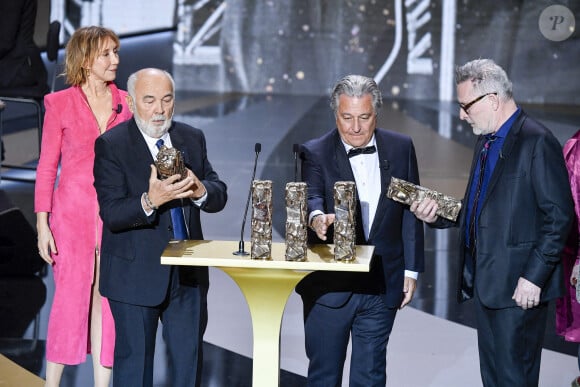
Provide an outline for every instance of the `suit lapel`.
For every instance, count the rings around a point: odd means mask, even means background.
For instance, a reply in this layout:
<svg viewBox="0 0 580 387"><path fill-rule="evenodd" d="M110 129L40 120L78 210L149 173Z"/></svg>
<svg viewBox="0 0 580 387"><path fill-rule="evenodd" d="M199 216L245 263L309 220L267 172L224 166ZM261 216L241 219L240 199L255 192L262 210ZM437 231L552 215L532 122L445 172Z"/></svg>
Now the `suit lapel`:
<svg viewBox="0 0 580 387"><path fill-rule="evenodd" d="M184 162L187 168L192 169L193 164L192 157L188 151L188 145L182 132L177 131L176 128L175 123L173 123L169 130L169 134L171 139L172 147L180 151L182 155Z"/></svg>
<svg viewBox="0 0 580 387"><path fill-rule="evenodd" d="M187 148L184 138L180 134L179 132L175 130L175 125L173 122L169 130L169 134L171 139L172 146L182 152L182 155L186 164L189 165L189 156L186 148Z"/></svg>
<svg viewBox="0 0 580 387"><path fill-rule="evenodd" d="M133 166L133 171L140 174L139 181L143 181L144 187L146 189L148 188L148 184L150 173L149 165L153 163L154 161L148 146L135 122L132 118L128 124L128 131L132 148L133 155L130 159L130 161ZM144 164L148 166L146 168Z"/></svg>
<svg viewBox="0 0 580 387"><path fill-rule="evenodd" d="M477 165L484 144L485 138L484 136L478 136L476 142L474 146L473 155L469 178L464 197L465 197L465 201L469 200L470 187L471 187L474 176L475 169Z"/></svg>
<svg viewBox="0 0 580 387"><path fill-rule="evenodd" d="M386 190L391 179L390 159L387 145L385 143L383 138L379 135L378 131L375 131L375 138L379 160L381 187L381 192L375 216L369 234L369 239L371 239L374 231L379 226L385 212L388 206L388 200L386 197ZM335 138L335 146L334 161L338 167L340 178L346 181L355 181L351 166L343 144L337 130ZM357 234L364 239L364 234L362 226L362 221L360 201L357 194Z"/></svg>
<svg viewBox="0 0 580 387"><path fill-rule="evenodd" d="M508 132L501 150L500 151L500 155L494 169L489 181L485 197L482 206L484 206L490 196L502 173L505 166L505 160L509 158L516 142L517 142L522 126L528 116L522 111Z"/></svg>
<svg viewBox="0 0 580 387"><path fill-rule="evenodd" d="M171 139L172 147L178 150L182 153L183 160L187 168L190 168L191 164L189 159L189 155L187 151L187 147L184 139L176 129L175 131L175 124L173 121L169 130L169 134ZM183 211L186 225L188 229L188 234L190 233L189 229L190 215L190 211ZM180 200L180 206L183 208L190 200Z"/></svg>
<svg viewBox="0 0 580 387"><path fill-rule="evenodd" d="M338 168L340 178L344 181L355 181L354 175L351 167L350 162L346 153L344 145L337 130L335 131L334 146L334 161Z"/></svg>
<svg viewBox="0 0 580 387"><path fill-rule="evenodd" d="M384 141L383 137L379 135L378 131L375 129L375 138L379 160L380 176L381 185L380 194L376 211L369 233L369 239L372 239L374 232L378 228L383 217L382 214L385 214L389 203L386 194L387 188L391 180L390 158L388 152L388 148Z"/></svg>
<svg viewBox="0 0 580 387"><path fill-rule="evenodd" d="M346 153L344 145L337 130L335 131L334 150L334 161L336 166L337 164L339 179L342 181L349 181L356 182L350 163L349 159ZM356 223L355 228L357 241L365 241L362 223L361 209L358 191L356 197Z"/></svg>

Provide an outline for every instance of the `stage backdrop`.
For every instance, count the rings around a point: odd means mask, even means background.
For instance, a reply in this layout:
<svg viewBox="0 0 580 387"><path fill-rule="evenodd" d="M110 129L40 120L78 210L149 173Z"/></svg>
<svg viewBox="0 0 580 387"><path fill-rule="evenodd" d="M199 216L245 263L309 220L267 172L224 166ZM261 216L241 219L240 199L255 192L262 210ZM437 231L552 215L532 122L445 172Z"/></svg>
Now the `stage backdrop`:
<svg viewBox="0 0 580 387"><path fill-rule="evenodd" d="M580 36L573 23L580 18L580 5L579 1L506 0L499 2L486 2L470 0L393 0L269 0L189 1L179 0L177 10L178 30L174 47L174 72L179 88L198 91L304 94L326 94L337 79L348 73L357 73L375 77L385 95L411 99L454 99L453 69L457 65L476 58L491 57L506 69L514 82L516 96L520 102L580 104L580 65ZM543 10L554 4L563 5L570 13L543 14L544 19L552 17L554 29L563 28L573 29L570 37L560 41L543 35L540 25Z"/></svg>
<svg viewBox="0 0 580 387"><path fill-rule="evenodd" d="M173 50L173 72L179 89L196 91L324 95L338 78L350 73L358 73L376 78L385 96L408 99L455 100L453 70L456 65L477 58L492 58L505 68L513 81L516 99L521 102L542 103L580 104L580 35L574 23L580 18L580 0L507 0L497 1L459 0L132 0L103 0L79 1L51 0L51 20L63 20L63 43L78 26L93 24L105 25L122 35L176 28Z"/></svg>

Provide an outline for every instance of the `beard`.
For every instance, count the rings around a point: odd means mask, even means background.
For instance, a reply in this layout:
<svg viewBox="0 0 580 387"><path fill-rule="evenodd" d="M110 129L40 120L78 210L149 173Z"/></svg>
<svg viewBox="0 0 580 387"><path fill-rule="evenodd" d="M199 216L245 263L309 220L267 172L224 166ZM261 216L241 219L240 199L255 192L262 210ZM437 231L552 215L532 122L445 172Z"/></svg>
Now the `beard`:
<svg viewBox="0 0 580 387"><path fill-rule="evenodd" d="M483 129L475 126L472 126L472 130L475 135L479 135L478 136L483 134Z"/></svg>
<svg viewBox="0 0 580 387"><path fill-rule="evenodd" d="M473 122L470 122L471 127L472 125L472 130L475 135L485 135L490 134L495 132L495 131L492 125L491 121L488 121L486 125L477 124Z"/></svg>
<svg viewBox="0 0 580 387"><path fill-rule="evenodd" d="M486 135L494 133L494 130L487 128L485 128L473 126L472 129L474 134L477 135Z"/></svg>
<svg viewBox="0 0 580 387"><path fill-rule="evenodd" d="M170 127L172 122L172 116L167 117L164 115L154 115L150 120L146 121L141 118L137 112L134 112L134 118L137 124L138 128L150 137L155 138L160 138L165 135ZM163 121L162 125L158 125L158 121L162 120Z"/></svg>

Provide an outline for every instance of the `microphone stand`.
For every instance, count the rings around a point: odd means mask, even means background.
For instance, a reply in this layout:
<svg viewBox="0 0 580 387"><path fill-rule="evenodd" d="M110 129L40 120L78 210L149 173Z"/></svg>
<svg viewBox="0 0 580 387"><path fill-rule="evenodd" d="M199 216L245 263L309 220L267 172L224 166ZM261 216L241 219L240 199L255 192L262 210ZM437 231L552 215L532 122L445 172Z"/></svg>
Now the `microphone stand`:
<svg viewBox="0 0 580 387"><path fill-rule="evenodd" d="M261 150L261 144L256 142L255 147L255 157L253 170L251 182L244 213L241 230L239 245L238 251L233 252L233 255L242 256L246 256L250 254L244 250L244 230L251 197L252 188L252 184L254 180L257 166L258 157Z"/></svg>

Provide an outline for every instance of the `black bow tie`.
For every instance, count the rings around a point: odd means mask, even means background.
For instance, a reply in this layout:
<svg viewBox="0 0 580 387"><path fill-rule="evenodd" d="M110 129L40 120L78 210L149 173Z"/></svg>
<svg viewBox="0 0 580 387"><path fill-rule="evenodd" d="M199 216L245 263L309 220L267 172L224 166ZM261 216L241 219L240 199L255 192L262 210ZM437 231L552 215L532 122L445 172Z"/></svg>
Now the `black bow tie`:
<svg viewBox="0 0 580 387"><path fill-rule="evenodd" d="M376 147L373 145L361 148L351 148L348 152L348 156L349 158L362 154L372 154L376 152Z"/></svg>

